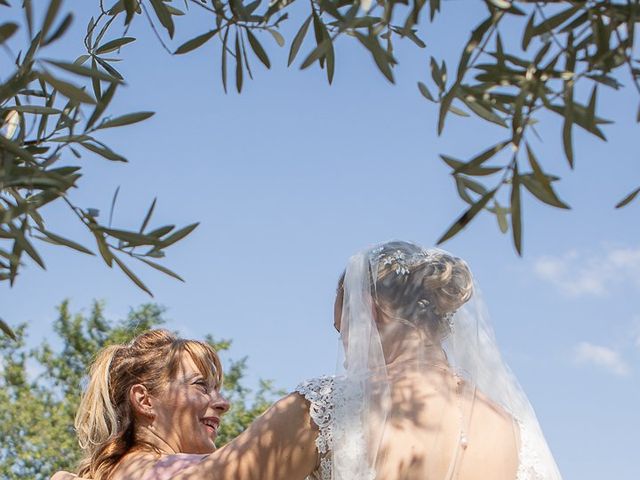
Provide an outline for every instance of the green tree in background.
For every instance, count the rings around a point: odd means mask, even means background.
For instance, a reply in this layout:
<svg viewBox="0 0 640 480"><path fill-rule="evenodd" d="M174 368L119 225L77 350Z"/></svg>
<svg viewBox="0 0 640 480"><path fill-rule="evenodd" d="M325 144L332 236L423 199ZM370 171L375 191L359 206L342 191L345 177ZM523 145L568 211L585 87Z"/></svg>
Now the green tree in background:
<svg viewBox="0 0 640 480"><path fill-rule="evenodd" d="M54 327L57 338L54 342L59 348L46 341L34 349L27 349L24 344L27 331L25 324L15 329L17 342L6 337L0 338L0 436L2 443L0 450L0 478L8 480L19 479L48 479L56 470L73 470L80 456L73 427L74 416L79 402L81 387L89 364L98 350L106 345L128 341L142 331L162 326L164 322L163 309L156 304L145 304L131 310L127 318L119 321L106 320L101 302L95 302L88 314L71 312L67 300L60 305ZM279 392L268 381L262 381L255 395L243 382L246 371L246 357L238 361L223 360L225 371L224 393L232 405L221 426L217 443L222 445L240 433L258 415L262 413ZM229 351L231 341L216 341L211 337L206 338L219 352Z"/></svg>

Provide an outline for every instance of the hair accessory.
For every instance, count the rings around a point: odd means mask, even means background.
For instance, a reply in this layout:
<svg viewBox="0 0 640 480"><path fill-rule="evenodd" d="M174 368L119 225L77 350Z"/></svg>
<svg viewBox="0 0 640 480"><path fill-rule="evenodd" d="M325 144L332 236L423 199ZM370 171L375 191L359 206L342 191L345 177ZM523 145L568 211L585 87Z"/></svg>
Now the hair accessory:
<svg viewBox="0 0 640 480"><path fill-rule="evenodd" d="M379 264L390 266L395 271L396 275L407 275L410 273L410 269L421 263L424 263L430 256L432 252L424 251L408 255L400 249L388 250L383 246L373 249L371 252L372 259Z"/></svg>

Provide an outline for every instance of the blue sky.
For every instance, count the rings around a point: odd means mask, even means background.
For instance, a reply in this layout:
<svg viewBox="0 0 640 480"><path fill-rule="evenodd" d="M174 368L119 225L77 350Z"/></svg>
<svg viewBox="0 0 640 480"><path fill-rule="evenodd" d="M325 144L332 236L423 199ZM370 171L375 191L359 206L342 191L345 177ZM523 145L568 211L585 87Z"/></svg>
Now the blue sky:
<svg viewBox="0 0 640 480"><path fill-rule="evenodd" d="M444 12L435 25L424 23L421 33L429 48L424 52L407 43L398 49L397 86L389 86L366 53L347 38L338 42L336 79L330 88L319 69L285 68L288 48L280 49L265 35L274 67L269 72L254 62L255 81L246 82L243 94L223 94L219 72L219 43L212 43L188 56L169 57L141 21L131 30L139 41L123 49L125 59L119 66L128 81L109 110L112 115L155 109L155 117L134 127L104 132L101 138L132 161L129 165L114 164L86 155L81 162L87 172L73 198L79 206L99 208L106 217L114 189L121 187L113 225L136 228L153 198L159 197L153 224L202 222L189 238L169 250L166 262L186 279L185 285L134 264L160 304L168 307L169 326L197 339L208 333L234 341L231 357L249 356L250 382L271 377L280 388L291 389L302 379L334 370L338 342L331 315L336 281L349 256L365 246L398 237L431 246L464 207L438 154L466 158L503 138L502 130L473 119L450 117L443 137L435 135L437 108L420 97L415 82L429 78L428 55L451 60L451 70L471 28L484 15L481 1L444 2ZM576 131L576 170L569 172L561 148L561 124L553 117L539 129L544 142L532 141L543 166L562 177L559 194L574 207L570 212L558 211L524 198L525 258L516 258L509 237L500 234L492 217L483 216L444 247L467 260L481 285L503 353L531 399L566 480L635 479L640 472L634 463L640 403L640 249L637 203L617 212L612 205L639 184L635 114L639 99L632 87L619 92L600 91L599 101L603 117L620 119L615 125L604 127L607 144ZM29 263L14 287L0 286L0 315L11 323L30 322L32 343L51 336L56 304L69 297L73 309L88 311L92 298L104 299L111 317L124 317L130 308L150 300L118 271L111 271L94 258L44 245L46 273ZM68 36L50 55L68 59L81 53L81 36L95 2L75 2L76 23ZM47 215L50 230L92 243L67 211L53 205ZM207 28L203 17L179 23L177 45ZM515 30L502 33L505 45L520 44ZM294 11L285 38L303 21Z"/></svg>

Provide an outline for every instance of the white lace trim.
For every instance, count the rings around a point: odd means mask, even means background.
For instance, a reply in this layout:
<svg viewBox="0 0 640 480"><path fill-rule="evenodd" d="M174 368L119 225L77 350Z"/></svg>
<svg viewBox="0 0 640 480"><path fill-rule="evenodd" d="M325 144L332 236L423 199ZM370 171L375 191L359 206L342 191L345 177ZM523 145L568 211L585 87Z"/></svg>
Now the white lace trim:
<svg viewBox="0 0 640 480"><path fill-rule="evenodd" d="M321 455L319 468L311 474L306 480L331 480L332 474L332 465L331 458L329 454L333 443L334 394L334 378L325 376L304 381L296 387L295 391L301 394L310 403L310 417L318 427L319 432L315 442L319 453Z"/></svg>
<svg viewBox="0 0 640 480"><path fill-rule="evenodd" d="M547 477L536 450L534 449L531 433L522 421L518 420L517 422L520 430L520 440L519 463L516 480L543 480Z"/></svg>

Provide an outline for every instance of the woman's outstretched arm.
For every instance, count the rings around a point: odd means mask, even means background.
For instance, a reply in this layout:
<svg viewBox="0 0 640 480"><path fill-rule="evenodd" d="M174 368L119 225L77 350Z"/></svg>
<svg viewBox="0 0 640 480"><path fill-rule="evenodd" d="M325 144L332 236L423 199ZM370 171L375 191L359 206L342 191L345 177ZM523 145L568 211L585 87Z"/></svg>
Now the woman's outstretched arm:
<svg viewBox="0 0 640 480"><path fill-rule="evenodd" d="M315 443L318 430L309 414L309 404L300 394L292 393L277 402L251 424L245 431L232 441L209 456L198 464L185 470L173 478L177 480L303 480L318 466L319 459Z"/></svg>

